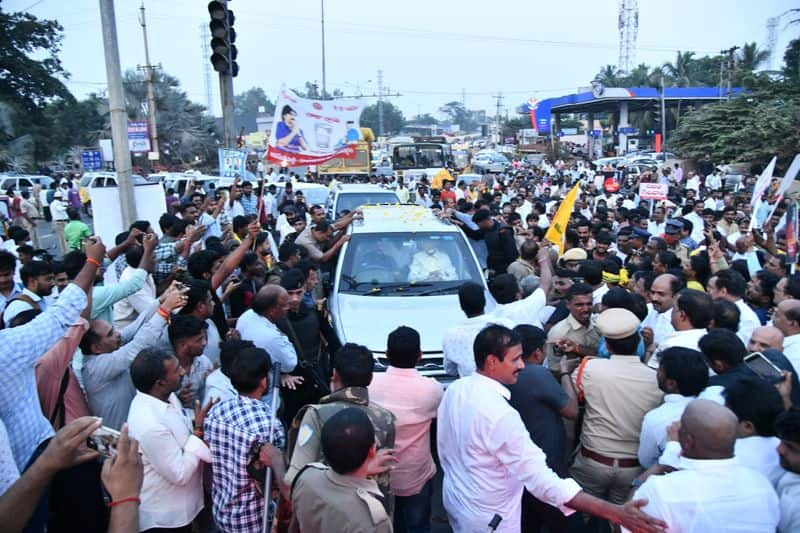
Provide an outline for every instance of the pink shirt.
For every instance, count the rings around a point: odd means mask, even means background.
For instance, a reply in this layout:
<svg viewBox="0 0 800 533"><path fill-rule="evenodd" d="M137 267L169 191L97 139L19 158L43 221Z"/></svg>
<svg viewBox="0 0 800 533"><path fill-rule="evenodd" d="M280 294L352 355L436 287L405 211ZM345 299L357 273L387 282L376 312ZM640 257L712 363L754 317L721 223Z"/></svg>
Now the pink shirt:
<svg viewBox="0 0 800 533"><path fill-rule="evenodd" d="M84 334L89 328L89 322L79 317L79 321L68 328L64 336L43 355L36 361L35 368L38 392L43 413L46 418L50 419L57 406L61 385L65 372L69 372L69 380L63 399L65 410L65 425L77 418L90 415L89 408L82 390L71 367L72 359ZM61 428L58 417L52 422L56 430Z"/></svg>
<svg viewBox="0 0 800 533"><path fill-rule="evenodd" d="M398 461L391 473L391 485L392 493L398 496L411 496L419 493L426 482L435 475L436 469L431 453L430 430L431 421L436 417L437 410L443 396L443 387L436 380L422 376L414 369L395 368L390 366L385 373L375 373L371 384L368 388L370 401L390 411L396 416L395 429L396 433L395 446L395 455Z"/></svg>

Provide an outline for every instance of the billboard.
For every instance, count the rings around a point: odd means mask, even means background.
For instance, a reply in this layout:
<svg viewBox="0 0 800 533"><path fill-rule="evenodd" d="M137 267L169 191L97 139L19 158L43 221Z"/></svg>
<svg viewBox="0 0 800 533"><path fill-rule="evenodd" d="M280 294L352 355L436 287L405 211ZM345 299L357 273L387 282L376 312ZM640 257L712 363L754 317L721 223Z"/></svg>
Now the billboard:
<svg viewBox="0 0 800 533"><path fill-rule="evenodd" d="M149 152L151 149L147 122L128 122L128 140L130 152L139 153Z"/></svg>
<svg viewBox="0 0 800 533"><path fill-rule="evenodd" d="M359 120L363 105L361 101L353 99L315 100L300 97L292 91L283 86L277 99L274 118L267 151L267 160L286 166L316 165L335 158L353 158L357 155L353 144L361 139L359 128Z"/></svg>

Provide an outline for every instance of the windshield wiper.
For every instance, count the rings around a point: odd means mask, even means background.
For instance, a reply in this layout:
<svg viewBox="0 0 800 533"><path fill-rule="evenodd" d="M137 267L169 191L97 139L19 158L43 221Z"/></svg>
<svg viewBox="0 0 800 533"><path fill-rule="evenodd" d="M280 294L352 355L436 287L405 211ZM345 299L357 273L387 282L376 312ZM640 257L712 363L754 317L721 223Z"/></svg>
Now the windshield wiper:
<svg viewBox="0 0 800 533"><path fill-rule="evenodd" d="M362 292L357 292L358 295L372 296L380 294L387 294L409 292L414 289L420 287L429 287L433 284L426 282L422 282L418 283L414 282L375 283L369 281L362 281L350 286L350 290L354 290L359 286L367 284L373 285L370 288Z"/></svg>
<svg viewBox="0 0 800 533"><path fill-rule="evenodd" d="M458 282L438 287L417 293L414 295L421 296L439 294L452 291L457 290L466 282L463 281L458 281Z"/></svg>

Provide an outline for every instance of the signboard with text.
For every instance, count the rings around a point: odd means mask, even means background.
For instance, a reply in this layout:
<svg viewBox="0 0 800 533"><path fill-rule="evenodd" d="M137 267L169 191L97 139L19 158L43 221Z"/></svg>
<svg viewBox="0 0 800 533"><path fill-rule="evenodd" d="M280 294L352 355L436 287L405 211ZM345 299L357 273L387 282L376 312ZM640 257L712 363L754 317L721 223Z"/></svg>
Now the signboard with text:
<svg viewBox="0 0 800 533"><path fill-rule="evenodd" d="M86 150L81 153L81 159L83 167L85 171L96 170L101 170L103 167L103 159L102 152L98 150Z"/></svg>
<svg viewBox="0 0 800 533"><path fill-rule="evenodd" d="M130 151L136 153L143 153L151 151L148 126L146 122L128 122L128 141Z"/></svg>
<svg viewBox="0 0 800 533"><path fill-rule="evenodd" d="M639 187L639 200L663 200L667 199L668 191L668 184L650 183L641 183Z"/></svg>

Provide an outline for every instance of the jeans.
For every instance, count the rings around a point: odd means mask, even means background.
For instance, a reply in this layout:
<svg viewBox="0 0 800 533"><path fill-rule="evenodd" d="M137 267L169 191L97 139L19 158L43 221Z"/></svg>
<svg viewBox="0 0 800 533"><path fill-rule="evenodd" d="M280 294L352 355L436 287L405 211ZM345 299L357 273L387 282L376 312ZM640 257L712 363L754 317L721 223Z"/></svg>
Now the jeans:
<svg viewBox="0 0 800 533"><path fill-rule="evenodd" d="M433 493L433 478L427 481L418 494L410 496L395 496L394 523L394 529L395 533L429 533L431 530L430 520L431 516L431 501Z"/></svg>

